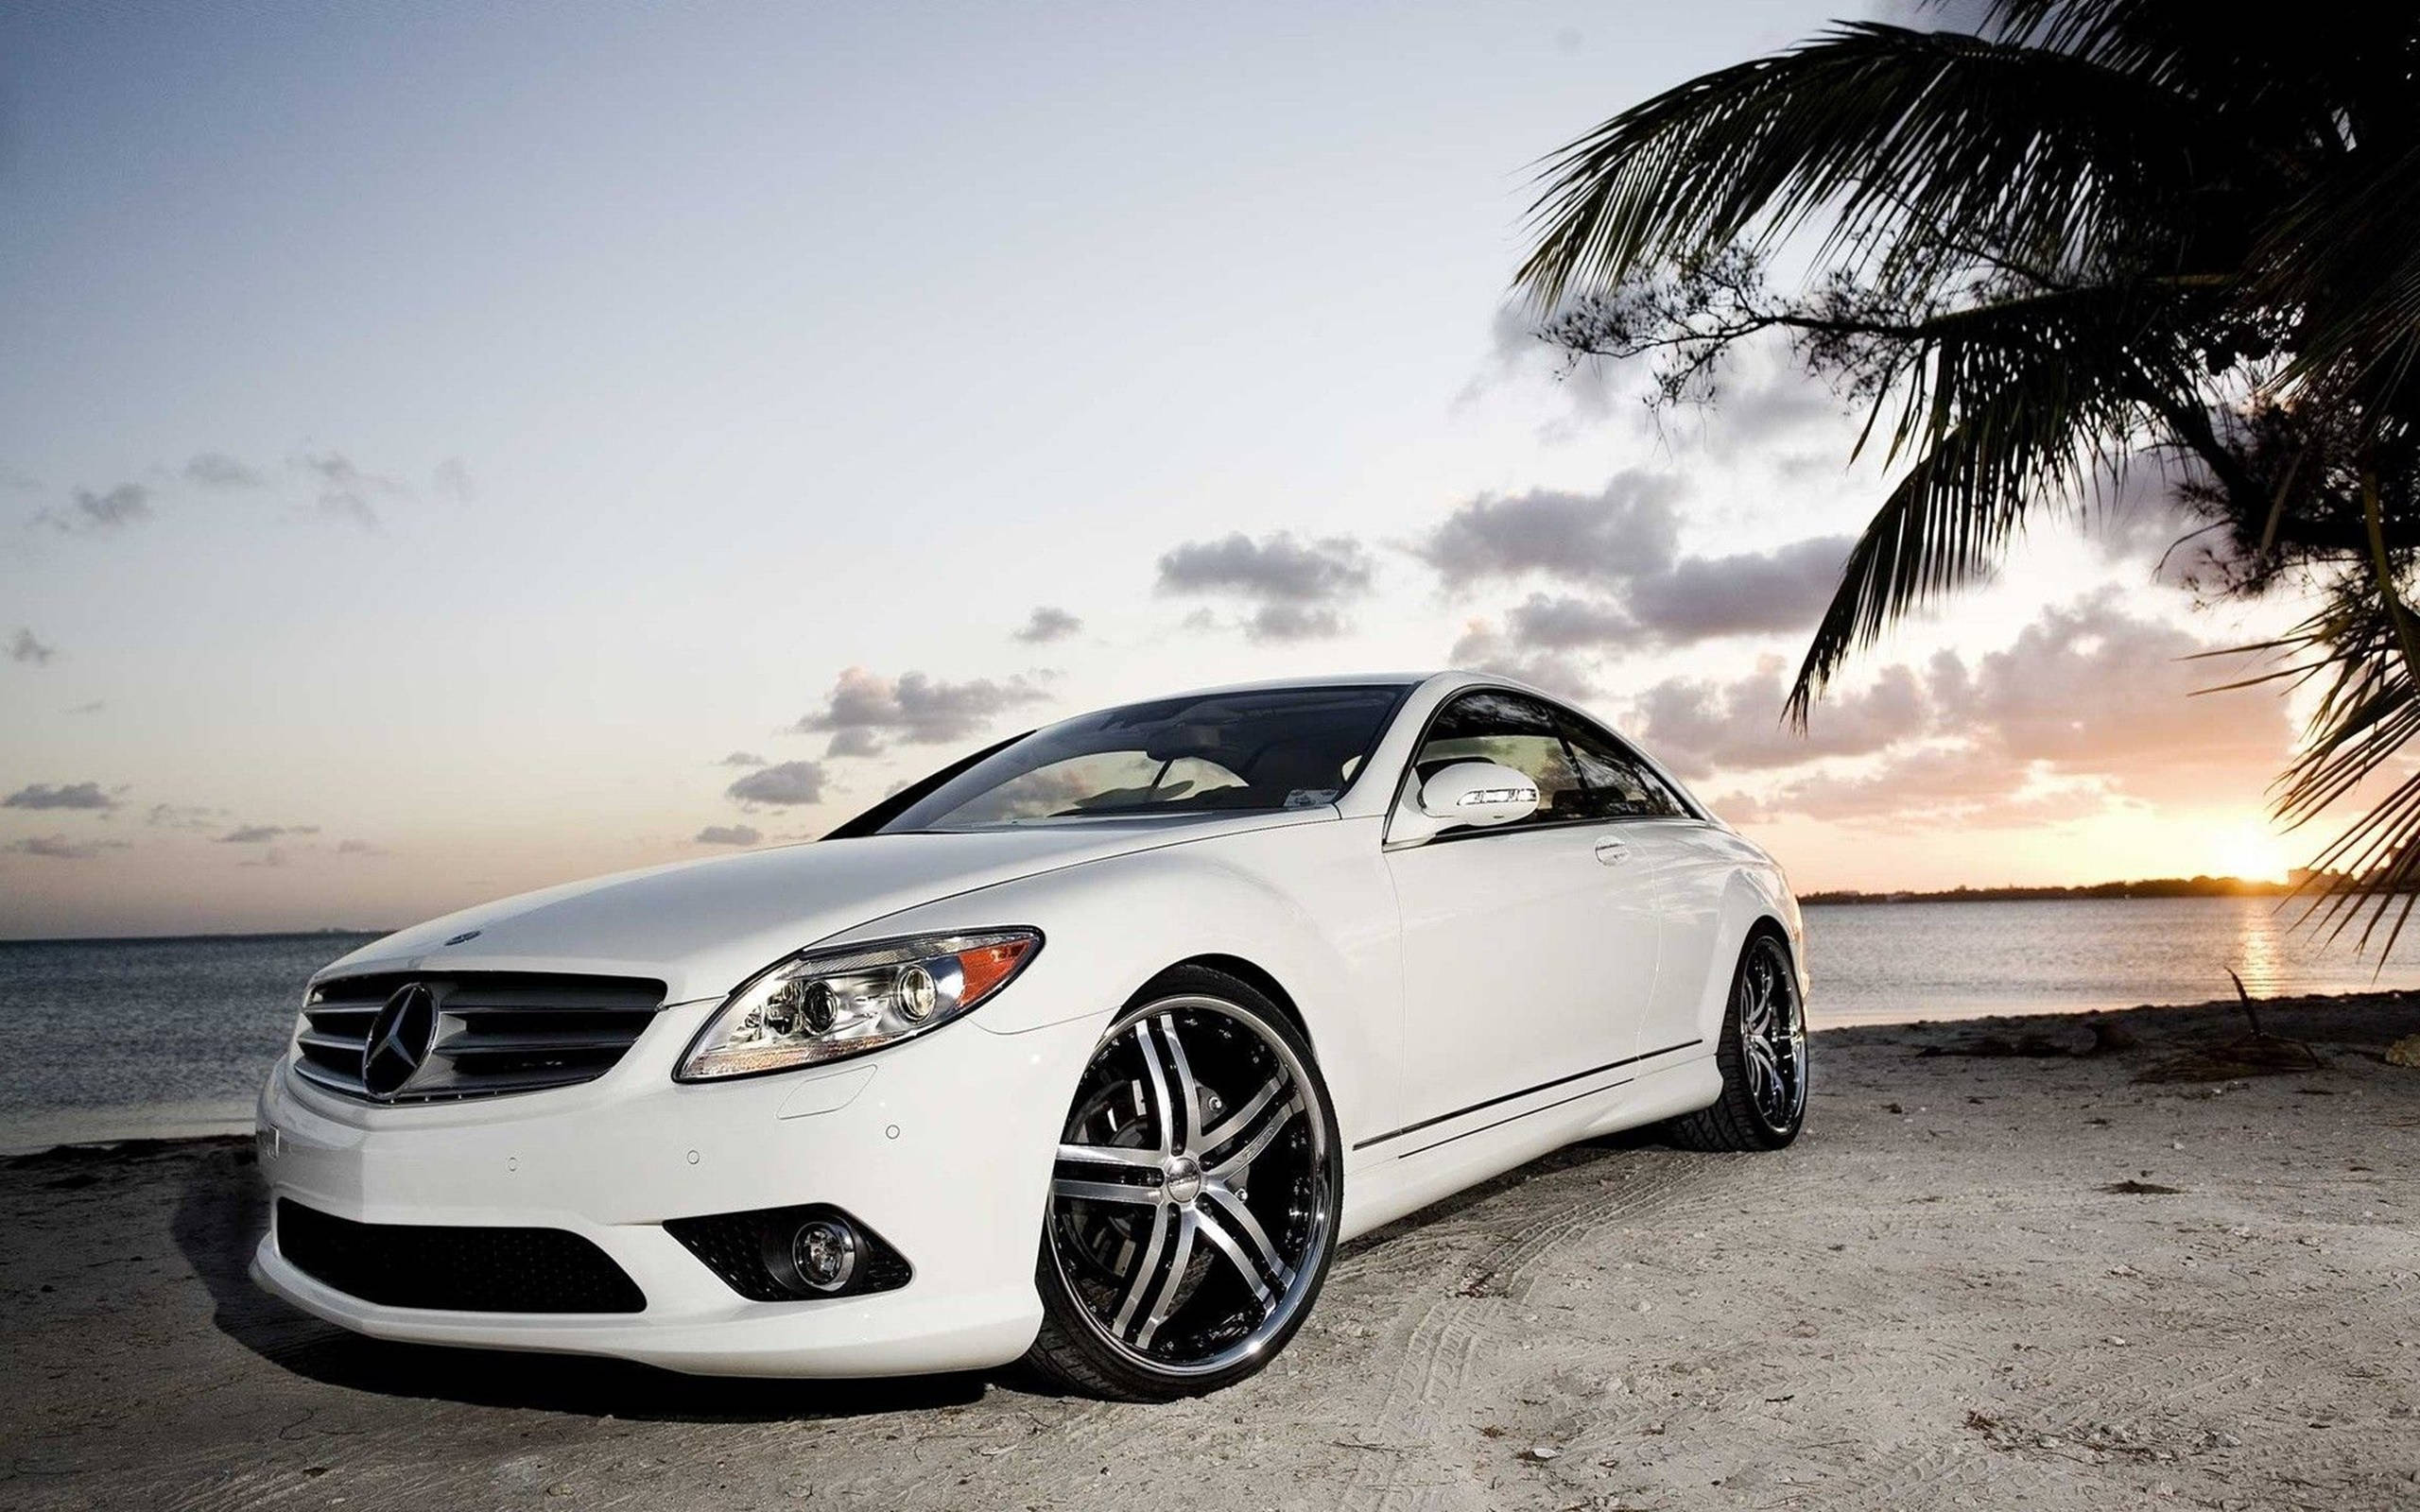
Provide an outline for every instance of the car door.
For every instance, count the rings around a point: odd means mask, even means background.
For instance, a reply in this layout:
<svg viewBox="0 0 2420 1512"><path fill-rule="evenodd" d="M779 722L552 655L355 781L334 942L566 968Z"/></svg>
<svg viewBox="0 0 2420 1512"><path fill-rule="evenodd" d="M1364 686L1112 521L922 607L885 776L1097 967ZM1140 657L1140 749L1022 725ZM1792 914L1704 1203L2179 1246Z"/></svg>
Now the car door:
<svg viewBox="0 0 2420 1512"><path fill-rule="evenodd" d="M1484 760L1513 767L1538 782L1538 813L1512 825L1448 830L1420 844L1392 846L1386 857L1401 911L1405 988L1403 1115L1413 1126L1549 1089L1626 1058L1653 988L1659 944L1655 902L1638 869L1609 864L1598 850L1620 827L1596 818L1570 750L1548 706L1527 696L1484 688L1460 694L1442 706L1424 734L1397 801L1416 803L1418 782L1454 762Z"/></svg>
<svg viewBox="0 0 2420 1512"><path fill-rule="evenodd" d="M1736 864L1737 839L1701 816L1626 742L1584 716L1559 707L1556 713L1594 814L1607 821L1619 845L1619 865L1654 894L1658 915L1659 966L1655 985L1640 1017L1633 1055L1646 1057L1688 1047L1701 1039L1706 1021L1702 1012L1709 992L1727 988L1731 961L1715 959L1723 889Z"/></svg>

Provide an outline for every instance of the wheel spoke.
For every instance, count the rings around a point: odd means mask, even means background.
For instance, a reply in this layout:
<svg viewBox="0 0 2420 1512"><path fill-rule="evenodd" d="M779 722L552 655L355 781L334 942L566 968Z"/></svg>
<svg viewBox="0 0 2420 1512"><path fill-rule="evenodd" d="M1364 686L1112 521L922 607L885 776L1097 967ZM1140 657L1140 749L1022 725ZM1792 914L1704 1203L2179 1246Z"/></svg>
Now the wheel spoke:
<svg viewBox="0 0 2420 1512"><path fill-rule="evenodd" d="M1769 970L1752 971L1744 984L1741 1026L1743 1038L1762 1038L1771 1032L1773 1011L1772 986Z"/></svg>
<svg viewBox="0 0 2420 1512"><path fill-rule="evenodd" d="M1225 1257L1245 1282L1261 1307L1264 1317L1274 1305L1276 1294L1271 1291L1260 1270L1219 1215L1210 1211L1197 1210L1193 1214L1201 1236L1208 1241L1215 1249Z"/></svg>
<svg viewBox="0 0 2420 1512"><path fill-rule="evenodd" d="M1164 1161L1156 1152L1128 1147L1062 1143L1058 1148L1058 1160L1063 1164L1117 1166L1160 1170Z"/></svg>
<svg viewBox="0 0 2420 1512"><path fill-rule="evenodd" d="M1179 1148L1174 1140L1174 1120L1168 1077L1152 1033L1152 1021L1145 1020L1134 1024L1134 1035L1146 1071L1147 1100L1155 1126L1159 1155L1166 1156Z"/></svg>
<svg viewBox="0 0 2420 1512"><path fill-rule="evenodd" d="M1130 1328L1149 1291L1171 1228L1171 1209L1162 1205L1153 1213L1150 1231L1140 1260L1126 1277L1126 1288L1113 1325L1114 1332L1123 1338L1130 1335Z"/></svg>
<svg viewBox="0 0 2420 1512"><path fill-rule="evenodd" d="M1163 1209L1163 1213L1175 1213L1174 1230L1164 1280L1158 1288L1149 1313L1135 1332L1132 1341L1136 1349L1148 1350L1158 1330L1165 1325L1180 1300L1184 1283L1191 1260L1194 1242L1199 1229L1199 1218L1195 1209Z"/></svg>
<svg viewBox="0 0 2420 1512"><path fill-rule="evenodd" d="M1172 1091L1176 1093L1184 1125L1170 1137L1171 1148L1178 1150L1190 1150L1201 1128L1200 1086L1194 1077L1179 1034L1174 1014L1162 1014L1156 1020L1170 1060Z"/></svg>
<svg viewBox="0 0 2420 1512"><path fill-rule="evenodd" d="M1769 1108L1779 1090L1779 1073L1771 1045L1761 1039L1743 1040L1746 1061L1751 1073L1751 1092L1761 1108Z"/></svg>
<svg viewBox="0 0 2420 1512"><path fill-rule="evenodd" d="M1197 1152L1204 1160L1213 1156L1217 1150L1249 1127L1255 1117L1290 1086L1290 1080L1282 1071L1270 1078L1245 1103L1202 1135Z"/></svg>
<svg viewBox="0 0 2420 1512"><path fill-rule="evenodd" d="M1052 1196L1096 1201L1139 1204L1150 1204L1160 1202L1160 1190L1156 1187L1061 1177L1053 1179L1051 1189Z"/></svg>
<svg viewBox="0 0 2420 1512"><path fill-rule="evenodd" d="M1281 1288L1291 1283L1295 1274L1282 1258L1259 1221L1240 1196L1224 1184L1213 1183L1205 1187L1203 1197L1211 1206L1222 1229L1232 1228L1236 1237L1250 1246L1260 1274Z"/></svg>
<svg viewBox="0 0 2420 1512"><path fill-rule="evenodd" d="M1284 1102L1253 1138L1231 1156L1206 1167L1206 1174L1215 1179L1225 1180L1235 1173L1247 1167L1257 1158L1304 1107L1299 1096L1290 1096Z"/></svg>

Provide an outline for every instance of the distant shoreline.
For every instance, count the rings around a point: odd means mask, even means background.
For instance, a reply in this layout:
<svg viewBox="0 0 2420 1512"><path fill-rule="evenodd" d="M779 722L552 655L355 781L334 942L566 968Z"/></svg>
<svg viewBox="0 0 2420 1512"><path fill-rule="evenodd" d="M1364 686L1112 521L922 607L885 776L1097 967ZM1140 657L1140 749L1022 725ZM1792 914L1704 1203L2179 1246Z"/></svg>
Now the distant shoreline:
<svg viewBox="0 0 2420 1512"><path fill-rule="evenodd" d="M1978 887L1962 885L1947 890L1871 892L1855 889L1822 890L1799 895L1801 905L1845 905L1916 902L2084 901L2128 901L2190 898L2286 898L2296 892L2296 884L2199 875L2189 878L2147 879L2076 885L2014 885Z"/></svg>
<svg viewBox="0 0 2420 1512"><path fill-rule="evenodd" d="M386 928L328 927L306 929L214 932L134 935L0 936L0 947L12 946L71 944L78 945L149 944L333 938L354 936L380 937L395 931Z"/></svg>

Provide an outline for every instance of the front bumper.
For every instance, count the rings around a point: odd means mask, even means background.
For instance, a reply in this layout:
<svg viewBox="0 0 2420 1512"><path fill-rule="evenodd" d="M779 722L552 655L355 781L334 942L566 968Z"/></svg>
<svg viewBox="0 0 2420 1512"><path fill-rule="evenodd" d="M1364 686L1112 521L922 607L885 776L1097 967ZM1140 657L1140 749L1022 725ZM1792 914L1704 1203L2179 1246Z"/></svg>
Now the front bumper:
<svg viewBox="0 0 2420 1512"><path fill-rule="evenodd" d="M1092 1017L1008 1036L984 1030L979 1017L855 1062L720 1084L675 1084L671 1065L716 1004L667 1007L612 1072L585 1086L449 1104L377 1107L338 1099L275 1069L259 1100L262 1166L272 1194L354 1222L553 1228L581 1235L603 1250L645 1293L643 1312L611 1314L458 1312L382 1306L328 1287L282 1254L273 1227L252 1261L257 1282L309 1313L369 1335L416 1342L611 1355L690 1372L738 1375L872 1376L991 1367L1021 1356L1040 1325L1035 1263L1059 1123L1100 1025ZM746 1301L661 1226L666 1219L809 1203L832 1204L855 1215L907 1256L914 1279L894 1292L775 1303Z"/></svg>

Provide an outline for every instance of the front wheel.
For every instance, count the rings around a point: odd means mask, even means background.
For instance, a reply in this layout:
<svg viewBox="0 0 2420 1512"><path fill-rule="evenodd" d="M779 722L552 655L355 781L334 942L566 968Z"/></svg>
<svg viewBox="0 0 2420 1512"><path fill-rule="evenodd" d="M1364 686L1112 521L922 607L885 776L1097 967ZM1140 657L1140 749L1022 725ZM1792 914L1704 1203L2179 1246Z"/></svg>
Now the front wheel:
<svg viewBox="0 0 2420 1512"><path fill-rule="evenodd" d="M1166 975L1113 1022L1084 1072L1061 1136L1036 1273L1046 1317L1027 1362L1064 1384L1097 1396L1155 1401L1209 1392L1256 1373L1287 1344L1311 1308L1331 1262L1340 1206L1340 1145L1326 1091L1302 1036L1268 998L1240 980L1208 969L1182 968Z"/></svg>
<svg viewBox="0 0 2420 1512"><path fill-rule="evenodd" d="M1808 1086L1808 1050L1803 1001L1787 945L1774 935L1760 932L1746 942L1736 971L1716 1055L1723 1088L1713 1106L1672 1121L1667 1126L1674 1143L1687 1148L1711 1151L1775 1150L1792 1143L1803 1127Z"/></svg>

